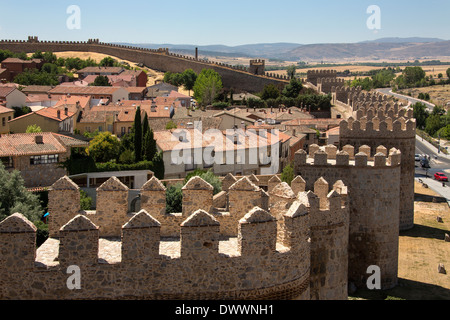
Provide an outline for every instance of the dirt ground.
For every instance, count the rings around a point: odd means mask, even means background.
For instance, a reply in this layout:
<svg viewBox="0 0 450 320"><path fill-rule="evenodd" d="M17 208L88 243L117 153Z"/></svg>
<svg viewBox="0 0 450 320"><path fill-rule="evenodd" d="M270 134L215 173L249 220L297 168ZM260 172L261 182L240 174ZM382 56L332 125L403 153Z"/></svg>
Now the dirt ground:
<svg viewBox="0 0 450 320"><path fill-rule="evenodd" d="M420 184L416 182L415 191L415 225L413 229L400 233L399 246L398 286L390 290L381 291L359 290L349 298L351 299L387 300L450 300L450 242L445 242L445 233L450 234L450 210L446 201L433 191L425 188ZM440 263L444 264L448 274L438 273L438 267ZM442 217L443 223L437 221L437 216Z"/></svg>
<svg viewBox="0 0 450 320"><path fill-rule="evenodd" d="M446 106L447 110L450 106L450 85L438 85L434 86L421 88L416 88L406 89L399 92L406 95L411 94L411 96L417 98L420 93L428 93L430 96L430 102L440 106Z"/></svg>

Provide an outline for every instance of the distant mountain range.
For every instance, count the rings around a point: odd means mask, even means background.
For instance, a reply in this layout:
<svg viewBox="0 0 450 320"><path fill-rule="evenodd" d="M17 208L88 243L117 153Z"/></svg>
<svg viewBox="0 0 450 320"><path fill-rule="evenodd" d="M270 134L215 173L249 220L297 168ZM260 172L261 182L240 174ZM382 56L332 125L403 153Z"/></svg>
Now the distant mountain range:
<svg viewBox="0 0 450 320"><path fill-rule="evenodd" d="M153 49L162 48L169 48L170 51L181 54L193 56L197 46L200 54L213 57L217 56L232 57L240 57L274 59L289 61L297 61L316 62L321 61L330 63L333 62L352 61L401 60L434 59L445 57L450 57L450 41L436 38L428 38L412 37L410 38L383 38L375 40L352 43L301 44L295 43L272 43L252 44L235 46L215 45L198 46L189 44L181 44L177 45L169 44L139 44L121 43L121 44Z"/></svg>

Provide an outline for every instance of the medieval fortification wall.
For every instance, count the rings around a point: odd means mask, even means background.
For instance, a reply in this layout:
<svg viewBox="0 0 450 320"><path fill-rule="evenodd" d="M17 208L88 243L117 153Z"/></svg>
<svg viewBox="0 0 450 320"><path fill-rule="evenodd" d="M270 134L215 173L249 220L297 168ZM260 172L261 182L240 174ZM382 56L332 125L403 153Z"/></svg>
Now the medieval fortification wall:
<svg viewBox="0 0 450 320"><path fill-rule="evenodd" d="M50 231L58 236L49 238L39 249L35 248L36 227L20 214L14 214L0 223L0 265L3 271L0 277L0 299L307 299L347 299L348 221L345 187L340 185L330 191L327 182L321 179L311 191L306 192L300 176L291 186L279 182L270 193L263 192L245 176L231 185L229 190L253 192L253 198L240 200L229 205L235 211L225 212L211 208L212 186L196 176L183 187L183 212L175 215L165 215L161 208L153 208L148 201L147 206L151 213L144 209L137 213L126 213L121 209L126 203L126 187L114 177L96 190L108 202L99 203L96 211L80 211L75 202L67 207L62 204L69 198L74 198L79 188L66 176L53 185L49 195ZM142 190L143 196L159 204L157 195L144 192L162 193L164 186L153 177ZM67 285L67 269L74 266L80 269L81 285L79 290L70 290ZM255 206L268 196L268 210ZM296 195L291 188L302 191Z"/></svg>
<svg viewBox="0 0 450 320"><path fill-rule="evenodd" d="M168 49L164 48L158 49L147 49L136 47L112 44L99 42L97 39L91 39L86 42L62 41L40 41L35 37L29 37L29 41L5 40L0 40L0 48L9 50L15 52L25 52L29 53L39 51L43 52L47 51L56 52L72 51L87 52L94 52L114 56L126 60L141 63L151 69L164 72L180 73L189 68L193 69L196 73L200 73L204 68L213 69L221 75L224 87L238 89L253 92L259 92L263 90L264 86L268 84L281 85L285 86L288 82L287 76L282 76L264 72L264 64L262 60L252 61L250 68L233 66L221 63L209 62L196 59L193 57L170 53Z"/></svg>
<svg viewBox="0 0 450 320"><path fill-rule="evenodd" d="M307 188L311 188L321 177L336 187L343 183L348 189L348 204L350 212L349 225L349 261L348 272L349 280L359 287L365 286L368 277L367 268L373 265L378 266L381 271L381 288L386 289L394 287L397 283L400 192L400 176L401 152L395 149L389 150L382 146L372 149L366 145L356 150L353 146L344 146L340 152L334 145L329 145L324 150L315 145L311 145L309 155L303 150L296 152L294 173L304 178Z"/></svg>

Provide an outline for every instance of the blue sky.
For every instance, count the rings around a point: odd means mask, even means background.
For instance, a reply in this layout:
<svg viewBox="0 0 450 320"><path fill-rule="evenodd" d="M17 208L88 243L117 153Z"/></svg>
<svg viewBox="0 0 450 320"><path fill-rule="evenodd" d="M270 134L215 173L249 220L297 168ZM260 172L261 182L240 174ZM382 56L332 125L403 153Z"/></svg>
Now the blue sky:
<svg viewBox="0 0 450 320"><path fill-rule="evenodd" d="M223 0L158 1L150 0L110 1L98 0L20 1L0 0L2 16L0 23L0 39L27 39L28 35L36 35L42 40L61 40L84 41L90 38L98 38L104 42L159 43L206 45L211 44L237 45L259 43L290 42L302 44L356 42L387 37L432 37L450 40L450 0L411 1L401 0L318 0L314 1L292 0ZM381 30L370 30L366 23L370 15L366 11L370 5L376 5L380 8ZM80 9L80 29L68 29L66 23L71 15L66 12L69 5L77 5Z"/></svg>

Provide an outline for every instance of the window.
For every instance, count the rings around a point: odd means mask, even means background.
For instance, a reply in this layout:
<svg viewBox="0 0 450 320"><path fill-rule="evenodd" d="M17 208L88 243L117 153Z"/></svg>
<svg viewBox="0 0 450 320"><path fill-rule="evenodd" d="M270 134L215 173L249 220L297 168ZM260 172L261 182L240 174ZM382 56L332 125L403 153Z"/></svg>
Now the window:
<svg viewBox="0 0 450 320"><path fill-rule="evenodd" d="M2 126L6 126L6 119L4 116L2 119Z"/></svg>
<svg viewBox="0 0 450 320"><path fill-rule="evenodd" d="M41 155L39 156L31 156L30 159L30 165L36 165L45 164L58 163L59 157L59 155Z"/></svg>
<svg viewBox="0 0 450 320"><path fill-rule="evenodd" d="M3 164L5 168L13 168L13 158L11 157L4 157L0 158L0 159Z"/></svg>

